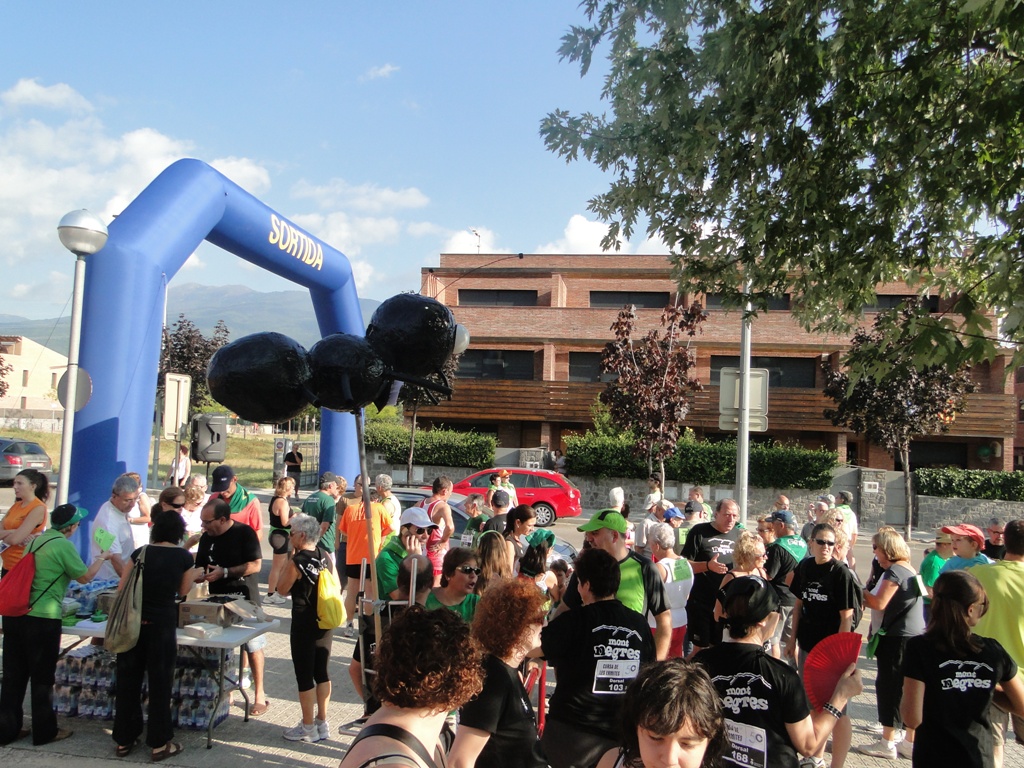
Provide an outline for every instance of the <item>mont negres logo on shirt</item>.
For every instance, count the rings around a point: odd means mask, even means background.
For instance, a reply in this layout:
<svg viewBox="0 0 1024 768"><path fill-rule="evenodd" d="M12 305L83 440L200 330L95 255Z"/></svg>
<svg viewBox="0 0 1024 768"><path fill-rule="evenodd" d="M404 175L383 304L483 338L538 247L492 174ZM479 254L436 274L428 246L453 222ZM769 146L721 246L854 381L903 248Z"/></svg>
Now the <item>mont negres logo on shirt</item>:
<svg viewBox="0 0 1024 768"><path fill-rule="evenodd" d="M320 270L323 264L323 251L320 243L315 240L275 214L271 214L270 229L268 237L268 242L301 261L305 264Z"/></svg>
<svg viewBox="0 0 1024 768"><path fill-rule="evenodd" d="M991 689L993 685L993 678L996 671L990 666L982 662L951 659L940 664L938 669L943 670L947 667L956 666L956 671L948 670L954 676L940 678L940 685L942 690L957 690L963 692L974 689ZM977 677L982 670L987 670L991 676L987 679Z"/></svg>
<svg viewBox="0 0 1024 768"><path fill-rule="evenodd" d="M712 681L721 693L723 708L737 715L744 709L760 711L767 711L769 706L768 700L755 694L753 689L757 684L770 691L772 685L760 675L753 673L741 673L734 675L721 675L713 677Z"/></svg>

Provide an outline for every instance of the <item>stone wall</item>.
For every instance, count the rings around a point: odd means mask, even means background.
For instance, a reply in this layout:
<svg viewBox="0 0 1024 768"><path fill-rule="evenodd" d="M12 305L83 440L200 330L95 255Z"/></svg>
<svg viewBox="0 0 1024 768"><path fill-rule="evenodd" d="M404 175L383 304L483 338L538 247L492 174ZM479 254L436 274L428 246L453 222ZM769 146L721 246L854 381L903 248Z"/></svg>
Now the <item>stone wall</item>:
<svg viewBox="0 0 1024 768"><path fill-rule="evenodd" d="M1024 502L918 496L915 526L923 531L933 531L943 526L964 523L976 525L984 531L989 520L994 517L999 518L1004 522L1016 519L1024 519Z"/></svg>

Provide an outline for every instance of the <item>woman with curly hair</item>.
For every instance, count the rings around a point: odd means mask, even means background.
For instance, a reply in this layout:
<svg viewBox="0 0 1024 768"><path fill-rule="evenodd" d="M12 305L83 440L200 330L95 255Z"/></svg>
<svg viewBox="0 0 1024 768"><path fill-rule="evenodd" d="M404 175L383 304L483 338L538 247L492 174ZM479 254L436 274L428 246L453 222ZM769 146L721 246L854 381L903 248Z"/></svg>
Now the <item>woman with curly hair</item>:
<svg viewBox="0 0 1024 768"><path fill-rule="evenodd" d="M442 562L440 586L433 588L426 599L425 607L429 610L445 608L454 612L468 622L472 621L480 598L474 591L481 570L474 550L457 546L446 553Z"/></svg>
<svg viewBox="0 0 1024 768"><path fill-rule="evenodd" d="M728 745L721 701L707 673L701 666L679 659L670 659L645 666L627 689L621 713L622 747L606 752L596 768L717 768L722 764L721 756Z"/></svg>
<svg viewBox="0 0 1024 768"><path fill-rule="evenodd" d="M765 541L756 533L749 531L744 531L740 535L733 552L733 567L723 578L720 586L719 595L714 606L714 615L716 622L722 623L724 619L723 597L726 586L734 579L746 576L758 576L763 579L768 580L764 567L767 558ZM768 619L772 633L780 617L778 613L773 613Z"/></svg>
<svg viewBox="0 0 1024 768"><path fill-rule="evenodd" d="M450 611L428 611L415 604L397 617L384 632L375 652L374 693L382 705L370 718L350 747L339 768L371 768L384 765L415 768L444 763L439 737L449 711L457 709L481 690L480 652L471 638L469 626Z"/></svg>
<svg viewBox="0 0 1024 768"><path fill-rule="evenodd" d="M502 534L496 531L484 531L477 542L478 560L481 571L476 582L475 591L476 595L483 595L488 587L501 581L513 579L512 562L508 553L506 542Z"/></svg>
<svg viewBox="0 0 1024 768"><path fill-rule="evenodd" d="M518 669L528 653L539 645L546 598L534 584L520 580L512 580L493 585L481 598L472 627L473 636L486 654L483 661L484 685L480 694L461 708L459 726L450 756L450 768L471 768L477 765L493 768L546 768L547 764L540 751L533 709L520 677Z"/></svg>

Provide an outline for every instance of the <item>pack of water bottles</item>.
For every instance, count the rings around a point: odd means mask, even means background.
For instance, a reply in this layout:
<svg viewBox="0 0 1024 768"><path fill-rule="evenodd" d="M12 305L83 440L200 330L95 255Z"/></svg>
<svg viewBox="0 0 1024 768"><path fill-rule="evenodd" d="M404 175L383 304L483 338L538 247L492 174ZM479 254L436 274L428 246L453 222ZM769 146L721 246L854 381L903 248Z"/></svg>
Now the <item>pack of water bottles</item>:
<svg viewBox="0 0 1024 768"><path fill-rule="evenodd" d="M100 646L89 645L73 649L59 660L55 669L54 708L58 715L106 720L112 720L115 712L116 656ZM228 682L220 707L216 706L218 683L214 670L219 664L219 650L179 646L171 692L171 713L173 725L179 728L205 730L212 720L215 727L228 717L231 700ZM148 678L144 675L141 693L143 717L148 718ZM237 663L234 651L227 651L225 666L229 670Z"/></svg>
<svg viewBox="0 0 1024 768"><path fill-rule="evenodd" d="M55 668L54 707L57 713L67 716L107 720L114 718L114 691L116 683L116 657L100 646L90 645L74 649L59 660Z"/></svg>

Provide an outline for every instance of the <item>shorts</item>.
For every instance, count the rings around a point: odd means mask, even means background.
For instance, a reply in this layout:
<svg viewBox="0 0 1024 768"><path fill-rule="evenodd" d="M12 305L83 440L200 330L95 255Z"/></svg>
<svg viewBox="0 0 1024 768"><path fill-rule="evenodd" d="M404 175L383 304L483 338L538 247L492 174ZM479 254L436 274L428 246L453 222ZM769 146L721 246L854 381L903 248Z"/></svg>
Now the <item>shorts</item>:
<svg viewBox="0 0 1024 768"><path fill-rule="evenodd" d="M242 646L244 650L250 653L261 651L265 648L268 642L268 637L266 633L258 636L249 641Z"/></svg>
<svg viewBox="0 0 1024 768"><path fill-rule="evenodd" d="M692 645L702 648L706 648L716 644L715 622L713 613L713 609L694 604L688 604L686 608L688 621L687 628L687 638Z"/></svg>
<svg viewBox="0 0 1024 768"><path fill-rule="evenodd" d="M274 555L285 555L289 553L292 548L290 540L290 532L285 529L272 529L268 538L268 543L271 547Z"/></svg>
<svg viewBox="0 0 1024 768"><path fill-rule="evenodd" d="M347 578L355 580L360 580L364 575L366 579L370 579L370 567L368 563L366 564L359 563L355 564L346 564L345 571Z"/></svg>
<svg viewBox="0 0 1024 768"><path fill-rule="evenodd" d="M670 638L670 643L667 658L684 658L684 643L687 632L687 625L683 625L679 627L673 627ZM656 637L656 629L652 627L652 635Z"/></svg>

